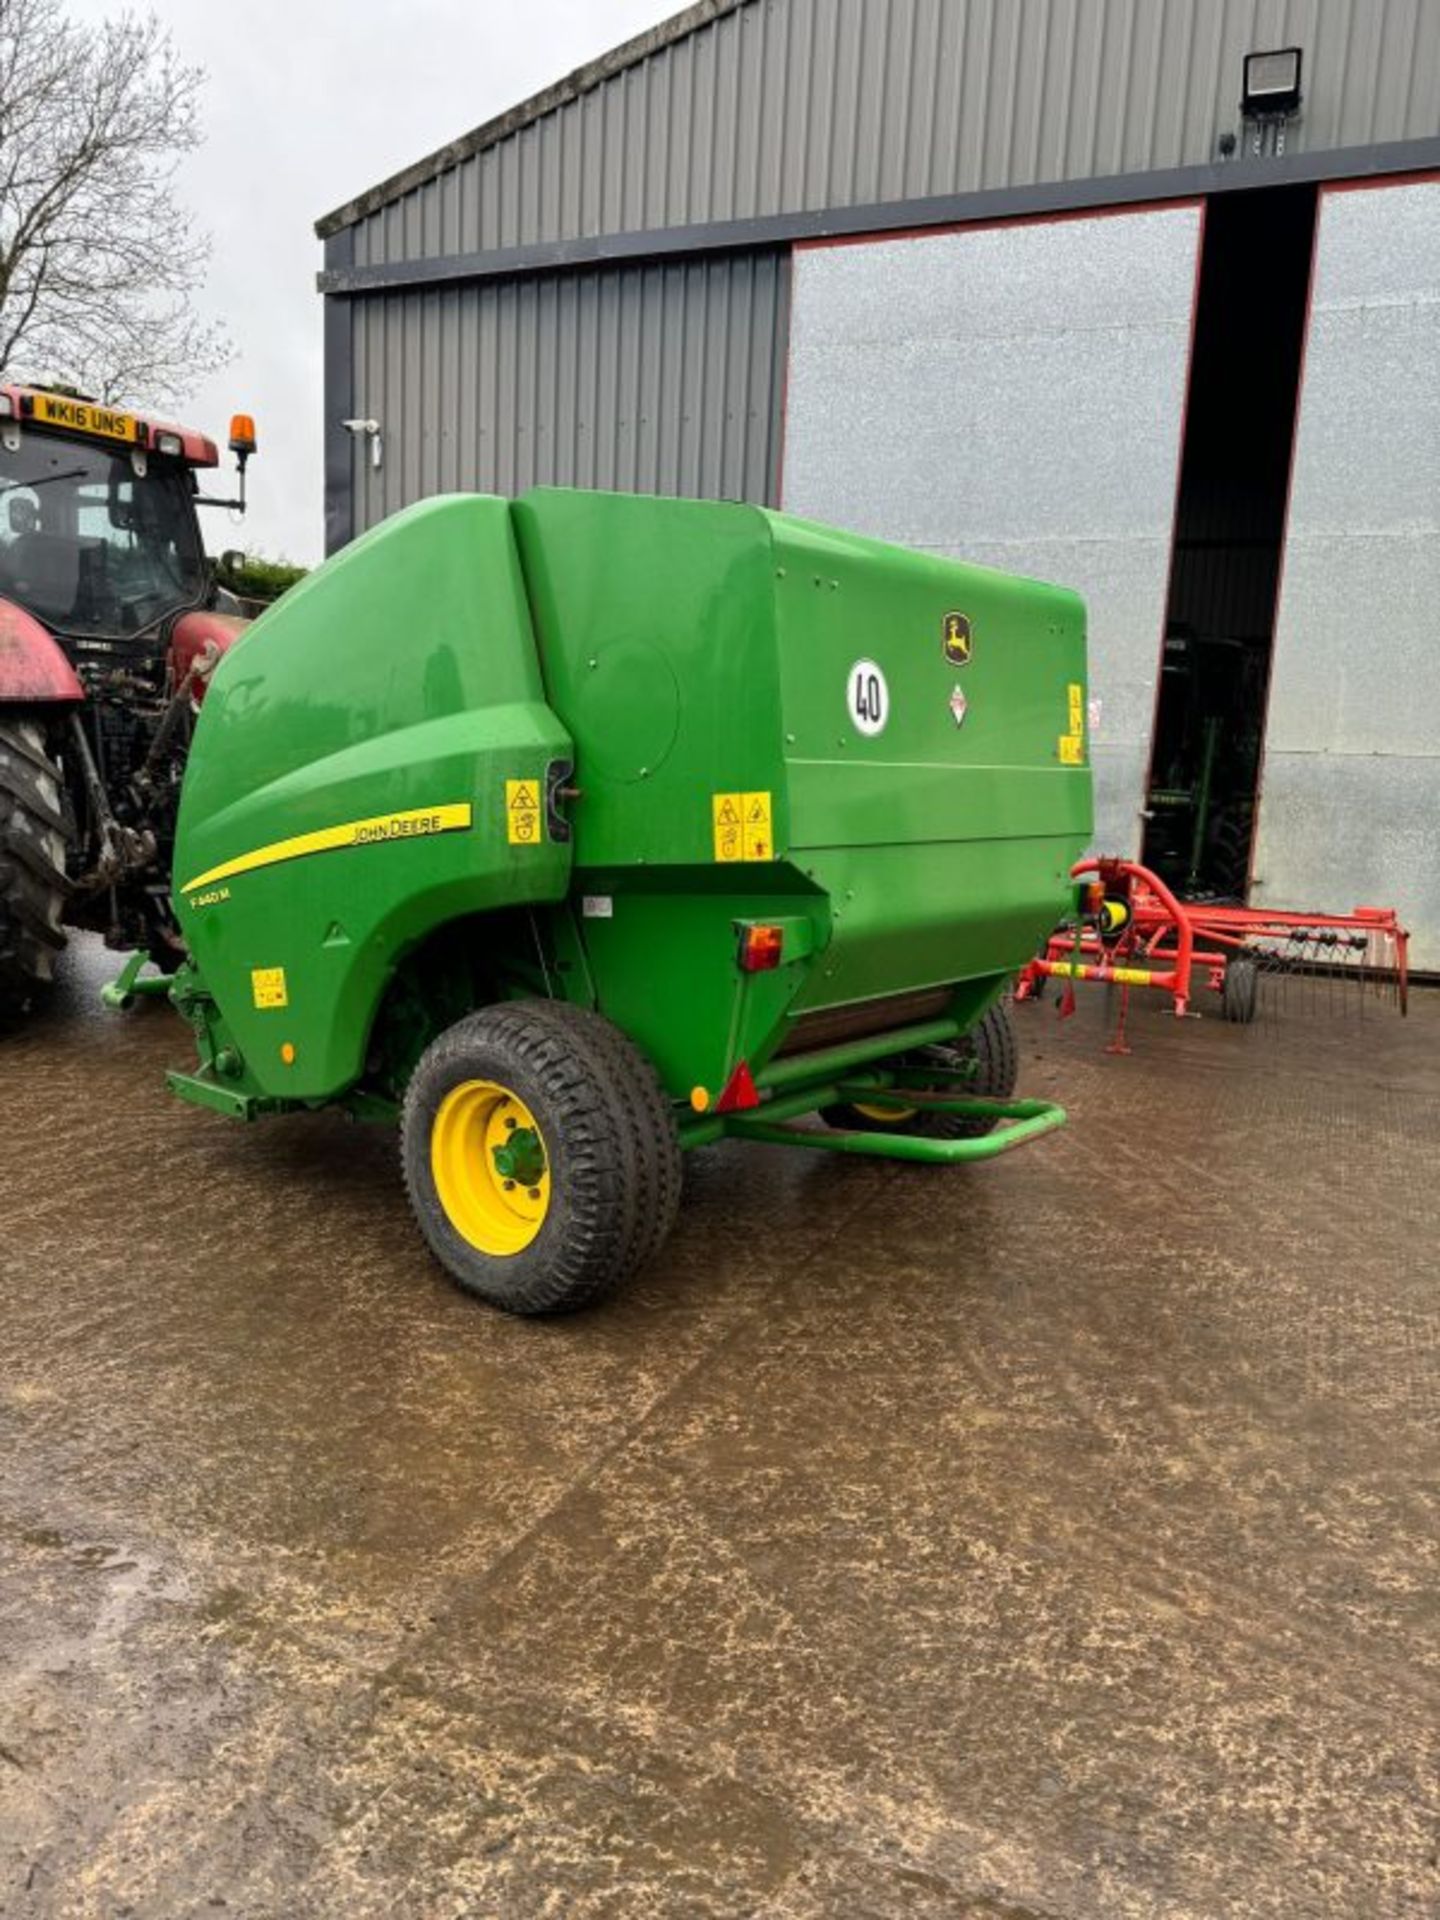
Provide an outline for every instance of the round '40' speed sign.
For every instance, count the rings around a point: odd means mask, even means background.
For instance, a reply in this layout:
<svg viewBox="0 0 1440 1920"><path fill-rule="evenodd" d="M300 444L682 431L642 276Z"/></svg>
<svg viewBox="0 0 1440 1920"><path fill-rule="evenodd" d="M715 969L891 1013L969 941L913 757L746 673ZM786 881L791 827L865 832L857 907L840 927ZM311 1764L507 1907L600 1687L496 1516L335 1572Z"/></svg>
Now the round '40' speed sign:
<svg viewBox="0 0 1440 1920"><path fill-rule="evenodd" d="M877 735L883 730L888 720L889 704L888 686L882 669L868 658L855 661L849 673L847 685L847 698L850 717L857 730L867 736Z"/></svg>

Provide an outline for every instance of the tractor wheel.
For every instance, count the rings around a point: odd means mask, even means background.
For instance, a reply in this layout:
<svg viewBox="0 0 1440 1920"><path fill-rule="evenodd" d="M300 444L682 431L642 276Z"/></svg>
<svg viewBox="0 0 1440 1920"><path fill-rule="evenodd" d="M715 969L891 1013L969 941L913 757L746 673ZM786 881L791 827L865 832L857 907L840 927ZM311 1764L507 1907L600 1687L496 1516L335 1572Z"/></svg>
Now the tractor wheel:
<svg viewBox="0 0 1440 1920"><path fill-rule="evenodd" d="M1257 1011L1259 967L1254 957L1242 954L1230 956L1225 967L1222 990L1222 1009L1225 1020L1246 1025L1253 1022Z"/></svg>
<svg viewBox="0 0 1440 1920"><path fill-rule="evenodd" d="M0 724L0 1020L23 1013L50 988L56 956L67 943L61 924L66 894L66 827L60 773L45 753L43 734L36 722L25 720Z"/></svg>
<svg viewBox="0 0 1440 1920"><path fill-rule="evenodd" d="M151 924L146 945L147 955L158 971L168 976L174 975L187 958L187 950L183 944L176 946L168 935L168 930L159 924Z"/></svg>
<svg viewBox="0 0 1440 1920"><path fill-rule="evenodd" d="M624 1036L596 1017L546 1000L508 1002L467 1016L441 1034L420 1059L407 1090L401 1121L402 1165L411 1205L431 1250L459 1285L501 1309L527 1315L569 1312L594 1303L655 1249L672 1222L678 1190L677 1143L665 1108L666 1136L657 1117L664 1104L652 1070Z"/></svg>
<svg viewBox="0 0 1440 1920"><path fill-rule="evenodd" d="M997 1001L961 1041L922 1048L895 1063L912 1069L929 1065L953 1070L972 1060L978 1062L977 1072L963 1090L977 1098L1004 1100L1013 1096L1018 1075L1018 1048L1007 1005ZM840 1130L905 1133L940 1139L977 1137L989 1133L997 1122L989 1119L968 1119L885 1102L878 1096L874 1102L830 1106L821 1110L825 1123Z"/></svg>

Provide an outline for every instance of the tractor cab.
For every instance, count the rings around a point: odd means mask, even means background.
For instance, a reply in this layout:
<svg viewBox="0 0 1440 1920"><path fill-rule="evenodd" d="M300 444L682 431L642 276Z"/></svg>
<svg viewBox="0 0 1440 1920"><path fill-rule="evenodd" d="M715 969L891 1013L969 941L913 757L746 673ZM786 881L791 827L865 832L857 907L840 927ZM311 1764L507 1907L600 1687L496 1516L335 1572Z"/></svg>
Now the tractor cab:
<svg viewBox="0 0 1440 1920"><path fill-rule="evenodd" d="M0 386L0 597L25 610L64 642L118 641L150 633L170 616L208 604L211 589L198 517L198 471L218 466L216 445L207 436L52 390ZM241 463L239 505L243 505L243 463L254 446L253 425L241 415L232 426L232 444Z"/></svg>
<svg viewBox="0 0 1440 1920"><path fill-rule="evenodd" d="M237 604L219 591L205 553L197 509L209 503L244 510L246 464L256 445L253 422L243 414L232 419L230 443L239 471L235 498L218 500L200 490L199 474L220 464L215 442L199 432L109 406L72 391L0 382L0 1022L29 1006L49 981L66 924L100 932L111 945L140 947L170 968L183 952L168 900L168 861L179 783L194 717L214 665L244 627Z"/></svg>

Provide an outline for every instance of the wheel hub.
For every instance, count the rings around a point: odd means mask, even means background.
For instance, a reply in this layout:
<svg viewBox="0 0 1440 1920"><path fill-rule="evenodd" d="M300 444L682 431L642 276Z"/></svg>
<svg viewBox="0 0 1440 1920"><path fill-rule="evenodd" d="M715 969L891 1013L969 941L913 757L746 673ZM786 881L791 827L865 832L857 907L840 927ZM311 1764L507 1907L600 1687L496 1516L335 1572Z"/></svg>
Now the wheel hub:
<svg viewBox="0 0 1440 1920"><path fill-rule="evenodd" d="M537 1130L531 1126L518 1126L512 1116L506 1115L503 1123L509 1131L506 1143L492 1150L494 1165L500 1175L528 1188L536 1185L546 1171L544 1148Z"/></svg>

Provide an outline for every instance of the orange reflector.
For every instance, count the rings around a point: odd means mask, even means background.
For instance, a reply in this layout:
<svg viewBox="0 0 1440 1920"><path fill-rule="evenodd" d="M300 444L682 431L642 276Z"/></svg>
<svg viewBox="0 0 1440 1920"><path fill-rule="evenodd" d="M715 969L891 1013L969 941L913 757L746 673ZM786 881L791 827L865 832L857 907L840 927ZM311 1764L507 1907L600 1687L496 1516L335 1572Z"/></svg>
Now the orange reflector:
<svg viewBox="0 0 1440 1920"><path fill-rule="evenodd" d="M702 1085L696 1085L691 1091L689 1098L692 1109L698 1113L702 1113L709 1109L711 1098L709 1091Z"/></svg>
<svg viewBox="0 0 1440 1920"><path fill-rule="evenodd" d="M761 923L747 926L743 930L740 944L739 963L742 971L753 972L777 968L781 962L783 947L783 928L778 925Z"/></svg>
<svg viewBox="0 0 1440 1920"><path fill-rule="evenodd" d="M280 1050L282 1062L287 1065L293 1064L296 1057L296 1049L293 1043L287 1041L283 1043Z"/></svg>
<svg viewBox="0 0 1440 1920"><path fill-rule="evenodd" d="M229 444L230 450L236 453L252 454L256 451L257 443L255 426L253 416L237 413L231 418Z"/></svg>

